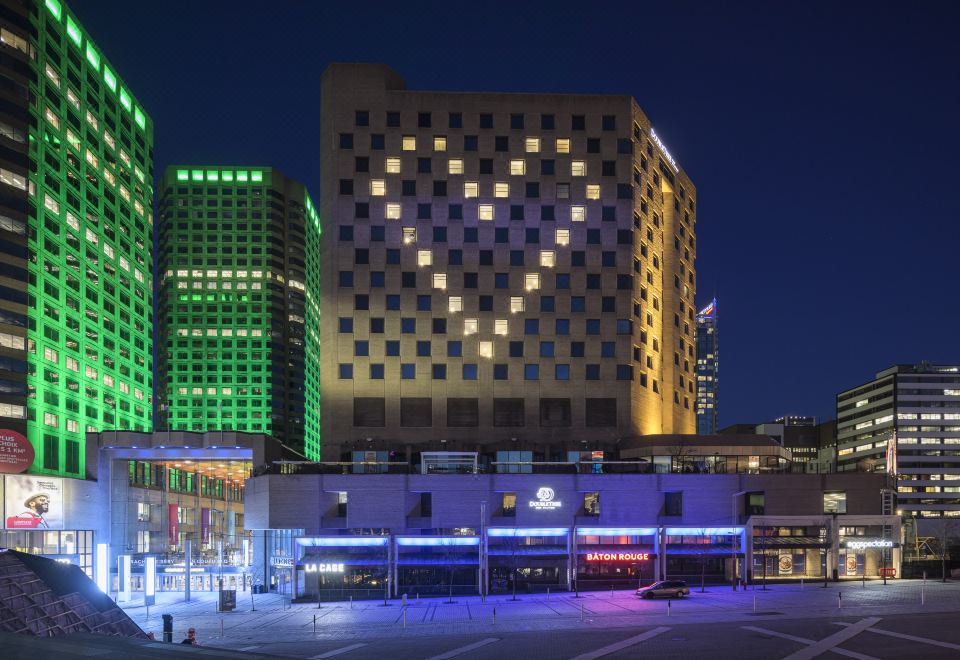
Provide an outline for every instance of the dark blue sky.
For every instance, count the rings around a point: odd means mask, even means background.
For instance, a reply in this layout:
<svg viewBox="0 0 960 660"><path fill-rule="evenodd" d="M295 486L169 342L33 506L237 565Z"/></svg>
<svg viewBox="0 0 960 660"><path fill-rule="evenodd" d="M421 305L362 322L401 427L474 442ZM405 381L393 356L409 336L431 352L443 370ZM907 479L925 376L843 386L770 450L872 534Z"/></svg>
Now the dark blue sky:
<svg viewBox="0 0 960 660"><path fill-rule="evenodd" d="M783 413L833 416L835 392L872 378L874 372L896 362L960 362L960 237L957 188L960 178L960 46L957 2L781 2L473 2L150 2L71 0L70 5L154 119L156 172L173 162L273 165L319 190L319 75L331 61L379 61L391 65L416 89L624 93L634 95L698 188L698 300L719 297L721 332L721 423L763 421Z"/></svg>

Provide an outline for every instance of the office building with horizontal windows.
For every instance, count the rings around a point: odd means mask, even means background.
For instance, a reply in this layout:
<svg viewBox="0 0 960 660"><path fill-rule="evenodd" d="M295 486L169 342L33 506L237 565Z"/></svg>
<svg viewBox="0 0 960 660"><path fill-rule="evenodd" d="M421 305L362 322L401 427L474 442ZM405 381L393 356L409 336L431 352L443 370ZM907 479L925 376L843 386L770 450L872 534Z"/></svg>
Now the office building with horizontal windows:
<svg viewBox="0 0 960 660"><path fill-rule="evenodd" d="M0 69L0 204L0 430L5 437L24 436L33 448L33 462L23 468L35 474L85 477L85 432L109 428L149 431L152 423L153 241L153 123L119 73L62 0L38 0L34 2L3 2Z"/></svg>
<svg viewBox="0 0 960 660"><path fill-rule="evenodd" d="M915 520L920 535L960 537L960 528L950 520L960 517L960 365L937 365L924 362L916 365L896 365L877 373L876 379L837 394L837 466L839 471L883 472L896 479L897 508L906 518Z"/></svg>
<svg viewBox="0 0 960 660"><path fill-rule="evenodd" d="M318 310L315 287L319 276L319 215L304 185L268 167L169 166L161 182L159 242L159 419L164 429L198 431L221 429L270 434L285 444L315 456L319 451Z"/></svg>
<svg viewBox="0 0 960 660"><path fill-rule="evenodd" d="M321 119L322 316L320 373L323 386L324 460L443 450L525 451L543 459L573 449L615 445L619 438L651 433L695 432L695 252L696 189L630 96L433 92L409 91L397 74L384 65L333 64L322 78Z"/></svg>

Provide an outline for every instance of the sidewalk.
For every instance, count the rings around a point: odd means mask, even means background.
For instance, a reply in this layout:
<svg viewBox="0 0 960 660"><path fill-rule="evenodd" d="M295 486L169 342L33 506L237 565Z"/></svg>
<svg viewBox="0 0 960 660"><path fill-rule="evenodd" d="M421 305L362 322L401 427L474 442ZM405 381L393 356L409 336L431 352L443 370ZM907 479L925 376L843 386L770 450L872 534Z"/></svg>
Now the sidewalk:
<svg viewBox="0 0 960 660"><path fill-rule="evenodd" d="M256 610L252 611L249 592L238 594L236 612L216 613L216 593L194 594L192 602L182 603L182 594L157 593L157 604L147 609L141 604L129 604L123 608L143 629L161 638L162 613L174 615L174 642L184 638L187 627L195 627L202 642L239 649L263 641L325 639L371 639L416 635L439 635L497 631L562 630L574 628L609 628L702 622L755 621L764 619L880 615L902 613L960 611L960 583L892 581L886 586L882 582L814 584L782 584L736 592L728 587L709 587L703 594L695 587L688 599L641 601L631 591L582 593L579 599L573 593L524 595L514 601L510 595L490 597L455 597L452 604L446 598L410 599L404 608L400 601L367 601L289 605L287 598L273 594L254 595Z"/></svg>

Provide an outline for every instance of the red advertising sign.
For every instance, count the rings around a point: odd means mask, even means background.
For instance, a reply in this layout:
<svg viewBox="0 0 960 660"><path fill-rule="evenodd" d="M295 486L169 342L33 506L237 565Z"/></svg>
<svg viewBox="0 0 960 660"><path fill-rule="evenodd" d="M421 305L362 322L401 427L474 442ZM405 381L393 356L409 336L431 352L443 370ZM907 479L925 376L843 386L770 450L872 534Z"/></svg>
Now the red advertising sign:
<svg viewBox="0 0 960 660"><path fill-rule="evenodd" d="M33 448L25 436L18 432L8 429L0 429L0 473L15 474L23 472L33 463L35 455Z"/></svg>
<svg viewBox="0 0 960 660"><path fill-rule="evenodd" d="M650 553L615 552L617 553L601 553L587 553L586 558L587 561L647 561L650 557Z"/></svg>
<svg viewBox="0 0 960 660"><path fill-rule="evenodd" d="M178 508L178 504L168 504L168 544L173 546L178 544L179 540Z"/></svg>

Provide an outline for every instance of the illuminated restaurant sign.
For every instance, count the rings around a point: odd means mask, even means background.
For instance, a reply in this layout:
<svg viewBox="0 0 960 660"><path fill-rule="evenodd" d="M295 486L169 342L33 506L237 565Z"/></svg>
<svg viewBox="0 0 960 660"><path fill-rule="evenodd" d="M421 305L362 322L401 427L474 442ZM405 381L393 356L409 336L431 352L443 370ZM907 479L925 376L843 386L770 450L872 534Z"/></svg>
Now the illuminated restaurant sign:
<svg viewBox="0 0 960 660"><path fill-rule="evenodd" d="M344 573L344 563L310 563L304 565L304 571L308 573L313 573L317 572L322 573Z"/></svg>
<svg viewBox="0 0 960 660"><path fill-rule="evenodd" d="M892 540L876 539L866 539L868 540L846 541L843 545L848 549L853 549L886 548L892 548L894 544Z"/></svg>
<svg viewBox="0 0 960 660"><path fill-rule="evenodd" d="M586 558L587 561L647 561L650 557L650 553L633 553L629 552L607 553L598 552L596 553L587 553Z"/></svg>
<svg viewBox="0 0 960 660"><path fill-rule="evenodd" d="M529 503L530 508L542 510L551 509L557 509L562 506L562 502L554 499L555 493L553 489L548 487L540 487L536 494L537 500L530 500Z"/></svg>

